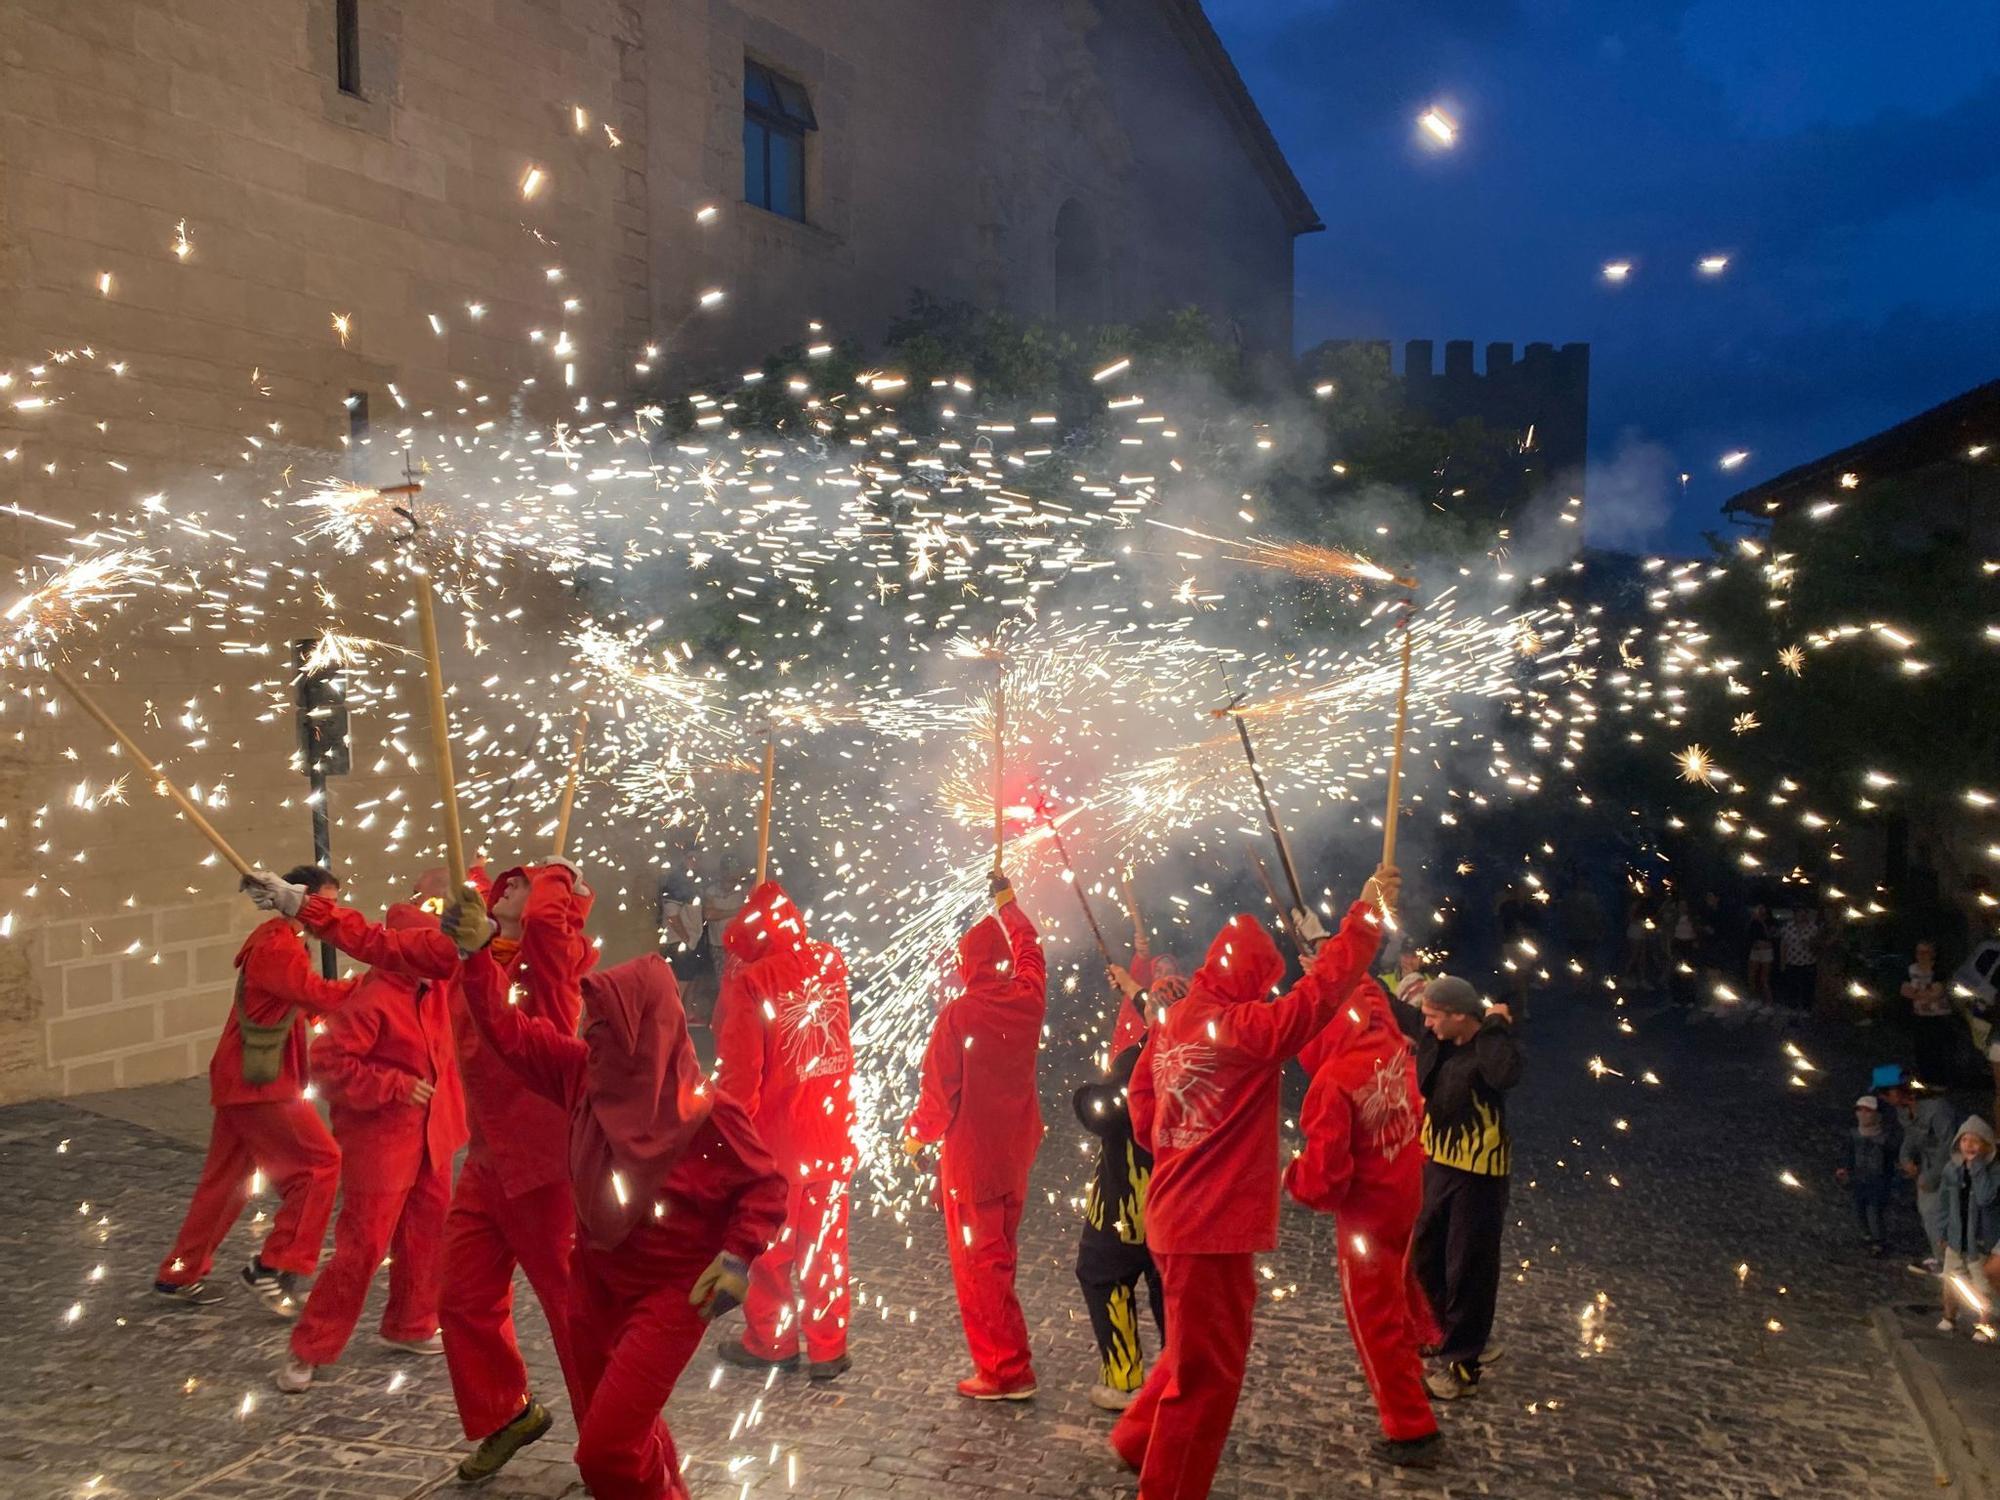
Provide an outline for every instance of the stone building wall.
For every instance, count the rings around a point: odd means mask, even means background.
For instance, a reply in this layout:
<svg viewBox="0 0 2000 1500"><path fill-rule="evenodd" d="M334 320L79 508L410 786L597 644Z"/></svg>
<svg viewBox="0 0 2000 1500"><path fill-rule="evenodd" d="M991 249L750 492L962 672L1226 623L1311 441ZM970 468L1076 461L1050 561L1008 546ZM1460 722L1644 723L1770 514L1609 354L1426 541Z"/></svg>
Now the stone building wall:
<svg viewBox="0 0 2000 1500"><path fill-rule="evenodd" d="M22 512L83 524L159 490L180 504L207 482L297 448L297 478L393 479L399 426L460 430L508 411L547 416L584 394L617 395L648 343L668 380L763 354L822 317L833 335L876 335L918 288L1048 315L1121 320L1196 301L1269 349L1289 346L1291 241L1311 217L1283 195L1212 52L1192 44L1187 0L359 0L359 95L337 86L335 0L8 0L0 9L0 375L0 563L51 555L64 533ZM0 685L0 911L23 914L0 930L0 1098L135 1084L200 1071L230 1001L230 958L253 913L169 805L134 786L128 807L88 812L71 805L80 782L99 789L124 768L74 710L21 681ZM146 731L184 785L227 791L213 818L250 857L284 865L309 856L304 779L291 770L292 717L252 691L268 660L230 672L162 637L132 642L93 680L113 713ZM742 200L742 71L748 55L808 84L821 125L809 142L807 223L749 208ZM377 774L382 725L355 724L355 775L333 784L335 859L365 907L387 900L391 872L354 810L399 792L422 823L430 784ZM645 941L644 902L598 905L614 951ZM373 442L344 454L350 394L366 395ZM324 622L271 618L266 639L275 646ZM17 409L38 365L53 405ZM729 293L719 313L696 308L711 286Z"/></svg>

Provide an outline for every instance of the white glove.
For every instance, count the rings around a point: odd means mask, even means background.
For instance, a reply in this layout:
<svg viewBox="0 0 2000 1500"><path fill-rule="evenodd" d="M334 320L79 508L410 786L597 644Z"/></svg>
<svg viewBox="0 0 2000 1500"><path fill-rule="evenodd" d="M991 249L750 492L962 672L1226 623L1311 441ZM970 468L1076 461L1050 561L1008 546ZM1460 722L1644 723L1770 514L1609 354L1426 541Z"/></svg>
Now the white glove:
<svg viewBox="0 0 2000 1500"><path fill-rule="evenodd" d="M1329 935L1315 912L1310 909L1295 909L1292 914L1294 929L1302 941L1310 947L1315 948L1326 941Z"/></svg>
<svg viewBox="0 0 2000 1500"><path fill-rule="evenodd" d="M258 909L278 913L288 918L295 917L304 904L308 894L304 887L287 883L267 870L257 869L243 879L242 888Z"/></svg>
<svg viewBox="0 0 2000 1500"><path fill-rule="evenodd" d="M485 903L475 890L468 888L460 892L456 900L446 905L441 918L442 931L452 939L462 955L470 955L485 947L492 939L497 929L486 909Z"/></svg>

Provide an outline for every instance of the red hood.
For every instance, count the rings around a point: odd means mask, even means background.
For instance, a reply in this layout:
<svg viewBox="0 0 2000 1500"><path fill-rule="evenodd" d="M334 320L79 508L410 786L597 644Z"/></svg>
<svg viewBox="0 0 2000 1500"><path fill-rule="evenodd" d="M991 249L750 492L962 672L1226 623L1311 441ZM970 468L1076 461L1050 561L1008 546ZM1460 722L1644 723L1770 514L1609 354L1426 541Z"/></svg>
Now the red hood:
<svg viewBox="0 0 2000 1500"><path fill-rule="evenodd" d="M483 886L469 874L468 881L481 890L489 915L509 880L517 877L530 882L547 867L539 865L519 865L502 871ZM581 919L587 922L594 903L594 893L587 892L572 878L571 898L577 902Z"/></svg>
<svg viewBox="0 0 2000 1500"><path fill-rule="evenodd" d="M251 930L246 936L235 955L234 964L239 968L243 967L251 950L263 942L272 940L280 932L297 938L298 934L288 919L280 916L272 916Z"/></svg>
<svg viewBox="0 0 2000 1500"><path fill-rule="evenodd" d="M573 1121L570 1148L571 1170L580 1222L593 1244L607 1249L621 1243L650 1208L662 1182L707 1117L711 1105L671 969L658 954L648 954L582 978L581 985L585 1015L584 1039L589 1049L584 1108ZM622 1178L627 1200L621 1204L608 1176L615 1170Z"/></svg>
<svg viewBox="0 0 2000 1500"><path fill-rule="evenodd" d="M997 916L987 916L960 937L957 946L959 983L969 989L980 983L1006 979L1012 973L1013 953L1005 931Z"/></svg>
<svg viewBox="0 0 2000 1500"><path fill-rule="evenodd" d="M441 922L439 917L414 904L399 902L388 907L385 916L385 926L393 932L426 928L433 931L441 930Z"/></svg>
<svg viewBox="0 0 2000 1500"><path fill-rule="evenodd" d="M1402 1033L1387 992L1376 979L1370 977L1362 979L1349 993L1344 1008L1359 1019L1351 1026L1336 1025L1328 1030L1335 1037L1332 1055L1373 1049L1386 1032L1400 1037Z"/></svg>
<svg viewBox="0 0 2000 1500"><path fill-rule="evenodd" d="M1229 1006L1265 999L1284 973L1284 960L1271 937L1254 915L1240 912L1228 920L1212 942L1192 983Z"/></svg>
<svg viewBox="0 0 2000 1500"><path fill-rule="evenodd" d="M754 962L774 953L795 953L805 944L807 933L803 916L780 885L774 881L766 881L752 890L744 905L723 928L722 941L725 950L739 962Z"/></svg>

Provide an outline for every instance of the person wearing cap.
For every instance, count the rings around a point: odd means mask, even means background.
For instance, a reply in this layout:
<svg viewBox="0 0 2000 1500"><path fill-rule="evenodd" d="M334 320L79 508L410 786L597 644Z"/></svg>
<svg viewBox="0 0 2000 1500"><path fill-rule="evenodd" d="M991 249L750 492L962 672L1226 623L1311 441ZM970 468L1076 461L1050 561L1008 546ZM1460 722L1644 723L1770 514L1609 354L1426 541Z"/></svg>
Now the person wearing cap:
<svg viewBox="0 0 2000 1500"><path fill-rule="evenodd" d="M1855 1124L1847 1134L1840 1165L1836 1170L1836 1179L1850 1190L1863 1236L1877 1257L1887 1252L1885 1217L1895 1176L1900 1134L1873 1093L1860 1096L1855 1102Z"/></svg>
<svg viewBox="0 0 2000 1500"><path fill-rule="evenodd" d="M1428 1159L1423 1170L1423 1204L1412 1241L1412 1262L1435 1316L1440 1337L1425 1384L1433 1397L1451 1400L1475 1390L1488 1352L1501 1270L1501 1240L1509 1193L1511 1145L1505 1122L1505 1096L1521 1076L1522 1062L1507 1005L1488 1006L1465 979L1443 974L1428 983L1421 998L1425 1033L1418 1048L1418 1082L1426 1104L1420 1139Z"/></svg>
<svg viewBox="0 0 2000 1500"><path fill-rule="evenodd" d="M1952 1157L1943 1174L1939 1189L1944 1223L1943 1264L1943 1315L1937 1329L1944 1334L1954 1333L1960 1313L1970 1315L1982 1329L1992 1321L1992 1275L2000 1258L2000 1165L1996 1165L1995 1134L1990 1124L1974 1115L1958 1126ZM1990 1331L1980 1335L1990 1341Z"/></svg>
<svg viewBox="0 0 2000 1500"><path fill-rule="evenodd" d="M1950 1161L1956 1137L1951 1106L1946 1098L1926 1090L1900 1065L1889 1064L1875 1068L1872 1090L1881 1102L1895 1109L1899 1119L1902 1134L1897 1156L1900 1172L1915 1184L1917 1207L1926 1245L1926 1268L1933 1272L1941 1271L1944 1222L1941 1195L1942 1176Z"/></svg>

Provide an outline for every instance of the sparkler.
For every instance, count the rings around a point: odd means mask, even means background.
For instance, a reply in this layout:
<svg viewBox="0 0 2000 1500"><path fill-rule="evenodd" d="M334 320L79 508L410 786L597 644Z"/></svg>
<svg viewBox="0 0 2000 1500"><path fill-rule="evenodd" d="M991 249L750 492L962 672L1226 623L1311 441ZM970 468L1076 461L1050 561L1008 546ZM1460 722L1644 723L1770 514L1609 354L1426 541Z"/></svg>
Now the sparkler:
<svg viewBox="0 0 2000 1500"><path fill-rule="evenodd" d="M1254 537L1238 540L1214 535L1147 516L1149 524L1221 547L1228 557L1247 564L1284 571L1303 578L1356 578L1414 589L1417 581L1398 575L1374 563L1350 553L1303 543L1282 543Z"/></svg>

